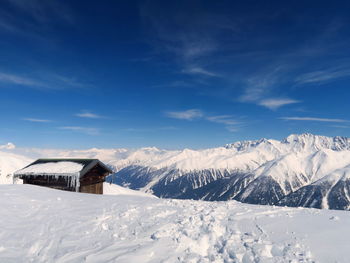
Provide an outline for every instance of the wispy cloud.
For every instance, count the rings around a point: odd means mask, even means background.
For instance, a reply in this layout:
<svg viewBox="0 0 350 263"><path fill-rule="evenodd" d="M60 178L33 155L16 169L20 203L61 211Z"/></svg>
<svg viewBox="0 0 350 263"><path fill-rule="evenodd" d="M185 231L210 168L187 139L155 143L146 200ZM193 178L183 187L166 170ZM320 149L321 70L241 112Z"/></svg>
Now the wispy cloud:
<svg viewBox="0 0 350 263"><path fill-rule="evenodd" d="M230 132L237 132L241 129L239 127L235 126L226 126L225 128Z"/></svg>
<svg viewBox="0 0 350 263"><path fill-rule="evenodd" d="M350 122L350 120L340 119L325 118L311 117L282 117L278 119L280 119L284 120L301 121L308 121L325 122L343 123L345 123Z"/></svg>
<svg viewBox="0 0 350 263"><path fill-rule="evenodd" d="M168 117L177 119L188 120L192 120L197 119L203 117L203 112L197 109L188 109L190 110L180 111L171 111L165 112L165 115Z"/></svg>
<svg viewBox="0 0 350 263"><path fill-rule="evenodd" d="M90 112L91 111L83 111L83 112L75 114L75 116L83 118L98 119L102 119L106 117Z"/></svg>
<svg viewBox="0 0 350 263"><path fill-rule="evenodd" d="M202 57L207 55L210 53L214 52L216 49L216 45L215 45L213 40L207 40L209 39L204 40L197 36L197 38L190 37L185 35L181 35L180 39L182 43L182 50L178 50L177 53L182 52L182 54L186 60L190 60Z"/></svg>
<svg viewBox="0 0 350 263"><path fill-rule="evenodd" d="M178 130L178 128L173 126L165 126L163 127L144 128L128 128L122 129L123 131L130 132L142 132L140 133L146 132L150 132L165 131L169 131Z"/></svg>
<svg viewBox="0 0 350 263"><path fill-rule="evenodd" d="M347 23L335 23L333 18L325 19L322 24L313 27L303 26L309 22L309 17L299 18L306 23L297 23L293 19L284 26L291 30L300 29L311 30L310 34L296 35L291 40L288 31L282 29L278 23L285 14L284 8L276 8L272 14L252 8L253 13L243 14L237 10L231 10L230 16L216 13L217 10L208 10L197 5L186 4L182 5L158 5L148 2L141 6L141 15L144 20L146 30L151 32L152 43L157 51L170 53L182 73L192 76L193 80L205 80L207 85L199 90L200 95L214 94L218 97L234 98L240 102L254 104L272 110L276 110L285 106L303 102L291 95L291 90L300 84L323 82L350 76L348 57L345 51L348 44L348 37L344 38L342 30ZM314 71L316 67L326 67L326 65L337 65L341 53L344 66L335 69ZM208 77L222 77L220 85ZM272 31L270 27L265 27L267 21L275 21ZM345 42L341 46L338 42ZM278 38L275 32L279 31ZM342 36L340 41L337 36Z"/></svg>
<svg viewBox="0 0 350 263"><path fill-rule="evenodd" d="M48 76L52 79L53 79L59 83L63 84L66 86L78 88L83 88L88 87L91 85L84 83L80 82L80 81L73 77L70 77L62 75L56 74L48 73Z"/></svg>
<svg viewBox="0 0 350 263"><path fill-rule="evenodd" d="M60 1L54 1L56 0L45 2L47 1L42 1L34 0L30 1L12 0L7 0L13 7L21 11L29 16L36 21L42 23L47 23L53 19L53 17L62 21L72 24L74 20L70 9Z"/></svg>
<svg viewBox="0 0 350 263"><path fill-rule="evenodd" d="M49 24L57 23L57 22L73 25L75 20L69 7L60 1L41 1L35 0L31 1L11 0L5 0L2 2L6 2L12 7L5 9L5 8L1 10L0 25L9 32L20 34L27 36L33 35L39 33L37 31L46 30ZM15 15L20 12L22 16ZM29 34L28 31L32 31Z"/></svg>
<svg viewBox="0 0 350 263"><path fill-rule="evenodd" d="M301 101L290 98L266 98L267 95L272 92L268 91L267 91L266 87L262 87L256 86L258 87L251 87L246 89L244 93L239 99L240 102L249 103L253 103L267 108L271 110L275 110L283 106L285 106L291 104L300 103Z"/></svg>
<svg viewBox="0 0 350 263"><path fill-rule="evenodd" d="M184 120L191 121L195 119L199 119L204 120L215 123L224 124L227 130L232 131L230 132L236 131L238 130L238 126L242 124L233 118L233 116L229 115L207 115L203 112L201 110L195 109L189 109L191 110L171 112L166 112L166 116L172 118Z"/></svg>
<svg viewBox="0 0 350 263"><path fill-rule="evenodd" d="M0 82L11 84L19 85L24 86L43 87L45 87L45 84L41 82L28 78L13 74L9 74L1 72L0 73Z"/></svg>
<svg viewBox="0 0 350 263"><path fill-rule="evenodd" d="M83 133L89 135L99 135L100 133L99 129L90 127L72 126L62 126L64 127L59 127L59 129L72 131L77 132Z"/></svg>
<svg viewBox="0 0 350 263"><path fill-rule="evenodd" d="M151 4L149 5L145 4L141 9L141 16L144 20L145 24L147 24L147 29L152 31L153 40L153 44L158 51L164 51L176 55L181 62L192 61L205 56L217 50L217 45L215 39L212 34L215 32L211 27L210 31L208 26L205 31L197 29L202 25L188 21L189 27L185 28L183 25L184 21L180 17L187 19L191 19L188 12L180 14L169 10L167 20L164 20L163 16L158 13L156 9L165 7L156 6Z"/></svg>
<svg viewBox="0 0 350 263"><path fill-rule="evenodd" d="M74 26L76 25L74 16L69 6L61 1L55 0L49 1L31 0L33 1L10 0L5 0L1 2L0 15L0 33L15 36L28 41L33 41L40 45L47 47L52 47L57 44L58 34L54 35L50 33L57 25Z"/></svg>
<svg viewBox="0 0 350 263"><path fill-rule="evenodd" d="M222 124L224 124L227 130L231 132L235 132L239 130L239 125L240 127L242 123L234 119L233 116L227 115L220 115L216 116L207 116L206 119L211 122Z"/></svg>
<svg viewBox="0 0 350 263"><path fill-rule="evenodd" d="M257 73L247 78L245 82L245 87L244 92L240 98L240 101L245 102L256 102L260 100L268 94L278 82L279 76L281 69L280 65L269 70Z"/></svg>
<svg viewBox="0 0 350 263"><path fill-rule="evenodd" d="M252 103L259 101L264 95L266 92L266 90L262 87L258 87L252 86L254 87L249 87L244 90L243 94L239 97L239 101L241 102L245 102Z"/></svg>
<svg viewBox="0 0 350 263"><path fill-rule="evenodd" d="M7 87L4 85L13 85L42 90L53 90L72 89L87 88L91 87L91 85L80 82L74 78L69 77L50 72L41 72L43 71L37 72L30 72L26 75L30 75L30 77L24 76L22 74L3 72L0 71L0 83L3 83L2 87Z"/></svg>
<svg viewBox="0 0 350 263"><path fill-rule="evenodd" d="M271 98L267 99L264 99L259 101L258 104L272 110L275 110L283 106L291 104L300 103L300 101L292 99L286 98Z"/></svg>
<svg viewBox="0 0 350 263"><path fill-rule="evenodd" d="M212 122L219 123L227 125L236 125L240 123L241 122L236 121L232 116L228 115L219 115L217 116L210 116L206 117L207 120Z"/></svg>
<svg viewBox="0 0 350 263"><path fill-rule="evenodd" d="M53 121L51 120L44 119L32 118L23 118L22 120L28 121L31 122L44 123L48 123Z"/></svg>
<svg viewBox="0 0 350 263"><path fill-rule="evenodd" d="M350 129L350 126L342 125L332 125L329 127L337 128L346 129Z"/></svg>
<svg viewBox="0 0 350 263"><path fill-rule="evenodd" d="M295 83L300 84L321 83L339 79L341 78L350 77L350 69L331 68L331 69L316 71L303 74L296 78Z"/></svg>
<svg viewBox="0 0 350 263"><path fill-rule="evenodd" d="M193 87L193 85L192 83L181 80L176 80L168 83L156 85L152 86L155 88L169 87L170 88L188 88Z"/></svg>
<svg viewBox="0 0 350 263"><path fill-rule="evenodd" d="M231 35L238 28L231 17L223 14L218 15L210 14L202 8L195 8L195 13L191 10L192 8L190 3L185 4L186 7L178 9L181 4L175 6L167 4L156 4L148 2L140 6L140 13L145 25L145 29L150 33L150 41L157 53L167 53L167 55L171 55L174 61L179 67L181 72L192 76L197 79L209 77L218 77L222 75L207 68L211 64L214 60L212 56L224 47L220 41L221 34L227 33Z"/></svg>
<svg viewBox="0 0 350 263"><path fill-rule="evenodd" d="M300 103L300 101L293 99L287 97L271 98L277 85L282 83L280 79L284 68L285 67L277 66L268 71L261 73L261 72L248 78L245 83L246 87L244 90L243 94L239 97L239 101L242 102L253 103L267 108L271 110L275 110L283 106L291 104Z"/></svg>
<svg viewBox="0 0 350 263"><path fill-rule="evenodd" d="M193 67L189 67L185 69L182 70L182 73L193 75L199 75L211 77L219 77L220 75L216 73L209 71L201 67L195 66Z"/></svg>

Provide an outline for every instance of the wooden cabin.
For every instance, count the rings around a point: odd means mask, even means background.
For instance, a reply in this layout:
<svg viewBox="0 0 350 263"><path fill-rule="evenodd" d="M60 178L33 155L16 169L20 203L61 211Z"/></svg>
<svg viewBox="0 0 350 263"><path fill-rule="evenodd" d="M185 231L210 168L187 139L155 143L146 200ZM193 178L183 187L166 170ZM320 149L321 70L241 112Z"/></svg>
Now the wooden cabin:
<svg viewBox="0 0 350 263"><path fill-rule="evenodd" d="M22 179L24 184L30 184L48 187L61 190L81 192L84 193L103 194L103 183L108 175L112 173L111 169L97 159L39 159L22 169L14 173L14 177Z"/></svg>

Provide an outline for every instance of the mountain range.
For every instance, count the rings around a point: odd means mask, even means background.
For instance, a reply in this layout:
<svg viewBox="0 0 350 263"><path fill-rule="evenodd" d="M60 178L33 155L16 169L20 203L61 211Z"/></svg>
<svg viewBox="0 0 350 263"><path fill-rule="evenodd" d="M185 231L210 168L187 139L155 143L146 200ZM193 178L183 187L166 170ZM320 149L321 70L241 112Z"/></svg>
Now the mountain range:
<svg viewBox="0 0 350 263"><path fill-rule="evenodd" d="M163 150L152 147L133 150L125 149L56 150L28 149L10 147L1 149L1 168L7 162L4 158L5 153L17 157L23 161L18 162L18 169L31 158L44 157L69 157L98 158L110 166L116 172L107 179L113 183L150 193L163 198L196 199L211 201L218 201L235 200L247 203L289 206L297 206L332 209L350 210L350 138L319 136L306 133L301 135L293 134L282 140L264 139L253 141L242 141L215 148L199 150L186 149L182 150Z"/></svg>

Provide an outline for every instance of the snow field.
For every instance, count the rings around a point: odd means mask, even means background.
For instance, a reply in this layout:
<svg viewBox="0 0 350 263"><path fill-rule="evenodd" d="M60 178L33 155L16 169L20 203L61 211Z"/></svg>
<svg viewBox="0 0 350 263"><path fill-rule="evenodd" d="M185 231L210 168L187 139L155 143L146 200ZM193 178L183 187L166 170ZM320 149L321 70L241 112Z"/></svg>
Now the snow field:
<svg viewBox="0 0 350 263"><path fill-rule="evenodd" d="M183 200L160 199L136 195L131 191L127 194L114 196L110 195L96 195L67 192L29 185L0 185L0 262L176 262L341 262L347 262L350 237L350 213L342 211L337 211L260 206L242 204L235 201L223 202L210 202Z"/></svg>

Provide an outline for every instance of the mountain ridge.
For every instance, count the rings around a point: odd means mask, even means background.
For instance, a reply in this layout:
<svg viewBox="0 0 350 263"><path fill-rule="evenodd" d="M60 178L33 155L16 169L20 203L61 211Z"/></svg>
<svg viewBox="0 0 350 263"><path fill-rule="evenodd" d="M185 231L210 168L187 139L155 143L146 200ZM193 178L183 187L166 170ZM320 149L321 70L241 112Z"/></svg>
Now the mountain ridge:
<svg viewBox="0 0 350 263"><path fill-rule="evenodd" d="M236 200L249 203L343 209L350 210L350 189L349 185L350 171L350 139L346 137L329 137L305 133L303 134L292 134L281 140L265 139L246 141L240 141L220 147L200 150L185 149L181 150L164 150L153 147L146 147L134 150L122 149L57 150L32 150L34 156L98 158L114 169L115 174L109 178L109 181L138 190L152 193L160 197L188 199L201 199L211 201ZM20 152L21 148L17 148L6 151ZM26 150L27 155L32 152ZM305 197L310 194L309 199Z"/></svg>

